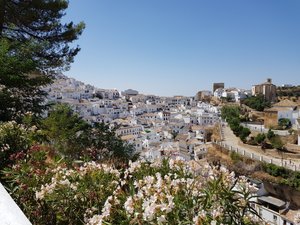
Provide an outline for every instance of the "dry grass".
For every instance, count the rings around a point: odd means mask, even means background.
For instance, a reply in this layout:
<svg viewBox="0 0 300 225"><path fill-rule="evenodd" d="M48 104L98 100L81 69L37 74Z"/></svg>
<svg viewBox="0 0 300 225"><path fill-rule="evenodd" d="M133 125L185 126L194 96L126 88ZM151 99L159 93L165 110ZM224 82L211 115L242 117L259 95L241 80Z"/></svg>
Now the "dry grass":
<svg viewBox="0 0 300 225"><path fill-rule="evenodd" d="M217 147L211 146L213 147L208 148L207 160L211 162L219 160L223 162L224 162L228 163L232 161L229 155L228 156L228 151L223 149L222 151Z"/></svg>
<svg viewBox="0 0 300 225"><path fill-rule="evenodd" d="M217 123L211 131L212 133L212 137L211 135L212 140L221 141L220 132L221 132L220 129L220 125L218 122L218 125Z"/></svg>
<svg viewBox="0 0 300 225"><path fill-rule="evenodd" d="M208 149L207 160L210 163L220 163L224 165L230 170L234 171L237 175L242 175L249 176L249 177L263 181L273 182L278 183L280 182L281 178L274 177L270 175L262 170L262 165L261 163L248 158L242 157L241 155L240 160L234 161L230 156L228 151L223 149L221 152L221 148L216 147L212 146L212 147Z"/></svg>
<svg viewBox="0 0 300 225"><path fill-rule="evenodd" d="M256 171L252 173L251 177L255 179L262 180L260 181L265 181L273 183L280 183L281 179L280 177L276 177L269 175L269 174L262 171Z"/></svg>

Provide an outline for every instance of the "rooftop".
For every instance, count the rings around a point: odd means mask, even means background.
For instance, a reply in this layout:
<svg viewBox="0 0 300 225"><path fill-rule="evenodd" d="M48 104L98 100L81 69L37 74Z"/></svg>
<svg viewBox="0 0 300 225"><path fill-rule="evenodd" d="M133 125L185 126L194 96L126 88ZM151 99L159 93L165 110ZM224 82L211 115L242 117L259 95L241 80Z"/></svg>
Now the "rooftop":
<svg viewBox="0 0 300 225"><path fill-rule="evenodd" d="M270 204L277 206L279 208L283 207L286 203L283 201L277 198L270 196L260 196L262 197L258 197L258 200L269 203Z"/></svg>
<svg viewBox="0 0 300 225"><path fill-rule="evenodd" d="M283 100L275 104L274 103L274 107L297 107L298 105L298 104L290 100L286 99Z"/></svg>
<svg viewBox="0 0 300 225"><path fill-rule="evenodd" d="M269 112L276 111L277 112L282 111L286 111L291 109L288 107L275 107L274 105L274 107L266 109L263 111Z"/></svg>
<svg viewBox="0 0 300 225"><path fill-rule="evenodd" d="M133 140L135 137L132 135L123 135L125 136L121 136L121 139L124 141Z"/></svg>

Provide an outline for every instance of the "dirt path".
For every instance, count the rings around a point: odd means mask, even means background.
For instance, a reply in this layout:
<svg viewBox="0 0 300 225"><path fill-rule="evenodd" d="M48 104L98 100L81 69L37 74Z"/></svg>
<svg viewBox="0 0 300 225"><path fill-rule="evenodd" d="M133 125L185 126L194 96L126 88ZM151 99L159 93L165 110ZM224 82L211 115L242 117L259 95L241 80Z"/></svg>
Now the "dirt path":
<svg viewBox="0 0 300 225"><path fill-rule="evenodd" d="M241 151L245 151L245 154L251 155L251 154L255 155L258 159L262 159L267 162L271 162L277 165L281 165L287 168L295 170L300 170L300 159L291 158L287 158L282 155L278 154L278 152L274 150L270 150L262 151L261 147L251 146L242 143L239 138L235 136L229 127L225 125L225 126L222 127L222 131L223 139L222 143L227 145L228 147L237 148Z"/></svg>

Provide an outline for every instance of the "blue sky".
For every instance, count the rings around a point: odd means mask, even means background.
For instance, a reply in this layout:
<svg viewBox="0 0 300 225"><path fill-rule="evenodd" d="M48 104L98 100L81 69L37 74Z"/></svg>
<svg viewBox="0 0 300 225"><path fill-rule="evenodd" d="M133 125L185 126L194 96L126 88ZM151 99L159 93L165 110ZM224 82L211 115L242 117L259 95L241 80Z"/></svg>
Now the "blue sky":
<svg viewBox="0 0 300 225"><path fill-rule="evenodd" d="M64 19L76 22L83 21L87 24L83 34L76 43L81 46L81 51L76 58L70 70L64 74L101 88L116 88L121 91L130 88L138 90L142 93L166 96L179 95L193 96L197 91L205 89L212 90L212 82L225 82L225 87L237 87L250 89L252 85L263 82L269 77L273 79L273 83L280 85L284 83L291 84L300 84L300 0L165 0L71 0Z"/></svg>

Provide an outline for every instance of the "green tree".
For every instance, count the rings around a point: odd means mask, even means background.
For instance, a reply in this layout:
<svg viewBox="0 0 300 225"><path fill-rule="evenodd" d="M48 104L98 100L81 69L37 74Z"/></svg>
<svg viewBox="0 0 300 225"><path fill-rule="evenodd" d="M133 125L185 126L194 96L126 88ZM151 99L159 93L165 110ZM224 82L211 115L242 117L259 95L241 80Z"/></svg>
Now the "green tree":
<svg viewBox="0 0 300 225"><path fill-rule="evenodd" d="M59 104L54 106L50 112L48 117L42 121L42 126L46 135L48 138L48 143L56 149L60 155L66 158L70 161L79 159L107 161L108 160L123 162L127 162L130 160L135 160L137 157L133 146L122 141L121 138L116 136L115 129L111 129L108 124L100 123L96 123L92 126L86 122L75 113L73 111L68 105L63 104Z"/></svg>
<svg viewBox="0 0 300 225"><path fill-rule="evenodd" d="M288 178L292 172L292 171L289 170L283 167L275 165L276 164L269 164L265 163L264 165L263 163L263 170L269 174L276 177L280 176L284 178Z"/></svg>
<svg viewBox="0 0 300 225"><path fill-rule="evenodd" d="M30 57L19 49L11 49L11 44L6 40L0 39L0 117L2 121L15 120L19 118L27 112L29 111L39 115L45 107L41 104L46 93L40 89L40 85L44 85L50 82L49 78L32 74L32 72L36 69L36 65ZM31 75L27 75L31 73Z"/></svg>
<svg viewBox="0 0 300 225"><path fill-rule="evenodd" d="M66 156L71 159L78 158L82 151L86 148L88 144L87 140L88 138L84 133L90 126L81 118L76 114L73 111L68 105L62 104L56 104L49 113L49 116L42 121L42 126L45 133L48 139L48 142L52 145L58 150L61 155Z"/></svg>
<svg viewBox="0 0 300 225"><path fill-rule="evenodd" d="M241 111L240 107L236 106L223 106L221 110L221 115L222 119L228 119L226 120L233 118L239 118L239 116Z"/></svg>
<svg viewBox="0 0 300 225"><path fill-rule="evenodd" d="M246 142L246 139L249 135L251 133L249 129L244 127L240 125L241 120L240 118L241 108L237 106L224 106L221 110L221 117L224 119L226 119L231 129L236 136L240 137L240 139L244 142Z"/></svg>
<svg viewBox="0 0 300 225"><path fill-rule="evenodd" d="M267 137L269 140L275 136L275 134L270 128L267 133Z"/></svg>
<svg viewBox="0 0 300 225"><path fill-rule="evenodd" d="M278 135L274 135L276 136L273 136L270 140L271 143L273 148L275 148L279 150L283 150L284 145L282 141Z"/></svg>
<svg viewBox="0 0 300 225"><path fill-rule="evenodd" d="M117 128L110 128L108 124L100 123L95 123L93 127L88 131L89 143L89 148L86 149L86 153L84 155L93 160L98 160L102 161L111 160L116 162L126 163L130 160L136 160L138 156L135 152L134 146L125 142L119 137L116 135L115 130Z"/></svg>
<svg viewBox="0 0 300 225"><path fill-rule="evenodd" d="M271 106L271 103L265 100L264 95L259 95L257 96L253 96L248 98L243 101L243 103L251 108L256 110L258 111L262 111L266 108L267 108Z"/></svg>
<svg viewBox="0 0 300 225"><path fill-rule="evenodd" d="M291 127L291 123L290 119L286 118L281 118L278 120L278 124L279 128L284 129L289 129L287 128Z"/></svg>
<svg viewBox="0 0 300 225"><path fill-rule="evenodd" d="M239 134L240 139L244 142L246 142L246 138L248 137L251 132L249 129L249 128L242 127L242 128Z"/></svg>
<svg viewBox="0 0 300 225"><path fill-rule="evenodd" d="M265 141L266 137L267 136L263 133L260 133L255 137L255 141L259 144L263 143Z"/></svg>
<svg viewBox="0 0 300 225"><path fill-rule="evenodd" d="M35 113L41 113L42 110L41 105L45 93L41 91L40 87L51 82L54 73L68 69L80 47L71 48L69 44L76 40L83 30L84 24L80 22L77 26L71 22L64 24L61 21L68 6L68 1L64 0L36 0L28 1L0 0L0 102L0 116L1 120L9 120L13 118L20 117L24 112L31 111Z"/></svg>

